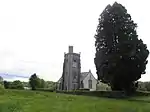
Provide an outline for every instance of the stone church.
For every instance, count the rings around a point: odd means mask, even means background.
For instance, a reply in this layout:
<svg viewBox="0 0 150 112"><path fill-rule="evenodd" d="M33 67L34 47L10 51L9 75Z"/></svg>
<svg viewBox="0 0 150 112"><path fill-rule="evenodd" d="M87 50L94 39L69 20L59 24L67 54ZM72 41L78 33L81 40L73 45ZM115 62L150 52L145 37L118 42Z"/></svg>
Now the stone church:
<svg viewBox="0 0 150 112"><path fill-rule="evenodd" d="M87 89L92 90L96 90L96 87L97 81L89 69L89 72L85 72L81 73L81 68L80 57L80 53L74 53L73 50L73 46L69 46L69 51L66 55L66 52L64 55L63 72L61 78L58 80L57 85L57 90L66 90L66 91L70 90Z"/></svg>

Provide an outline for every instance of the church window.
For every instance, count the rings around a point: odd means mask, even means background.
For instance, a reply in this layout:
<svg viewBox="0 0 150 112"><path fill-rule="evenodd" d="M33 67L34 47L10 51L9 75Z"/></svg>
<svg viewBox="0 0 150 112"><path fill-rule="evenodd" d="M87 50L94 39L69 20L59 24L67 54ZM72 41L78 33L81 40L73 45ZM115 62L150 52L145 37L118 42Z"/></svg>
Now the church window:
<svg viewBox="0 0 150 112"><path fill-rule="evenodd" d="M73 88L75 91L76 87L76 84L73 84Z"/></svg>
<svg viewBox="0 0 150 112"><path fill-rule="evenodd" d="M77 63L75 62L74 61L72 66L75 68L77 67Z"/></svg>
<svg viewBox="0 0 150 112"><path fill-rule="evenodd" d="M81 83L81 88L84 88L84 84L82 80Z"/></svg>
<svg viewBox="0 0 150 112"><path fill-rule="evenodd" d="M67 84L65 87L65 90L67 90Z"/></svg>
<svg viewBox="0 0 150 112"><path fill-rule="evenodd" d="M92 80L90 80L92 79L88 80L89 88L92 89Z"/></svg>

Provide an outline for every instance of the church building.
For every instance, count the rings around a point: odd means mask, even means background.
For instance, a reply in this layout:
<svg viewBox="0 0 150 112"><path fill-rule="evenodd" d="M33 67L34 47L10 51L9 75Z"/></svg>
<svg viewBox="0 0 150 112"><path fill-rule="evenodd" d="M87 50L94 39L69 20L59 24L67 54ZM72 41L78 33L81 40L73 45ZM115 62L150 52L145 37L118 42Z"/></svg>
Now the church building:
<svg viewBox="0 0 150 112"><path fill-rule="evenodd" d="M97 81L89 69L89 72L85 72L81 73L81 68L80 57L80 53L74 53L73 50L73 46L69 46L69 52L66 54L65 52L64 57L63 70L62 77L58 80L57 85L57 90L66 90L66 91L70 90L87 89L92 90L96 90L96 87Z"/></svg>

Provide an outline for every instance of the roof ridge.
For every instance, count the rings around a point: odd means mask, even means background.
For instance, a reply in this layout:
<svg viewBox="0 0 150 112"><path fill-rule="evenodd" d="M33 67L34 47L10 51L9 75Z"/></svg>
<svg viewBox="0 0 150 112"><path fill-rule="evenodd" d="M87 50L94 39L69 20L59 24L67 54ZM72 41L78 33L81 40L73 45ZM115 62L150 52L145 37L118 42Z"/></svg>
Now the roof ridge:
<svg viewBox="0 0 150 112"><path fill-rule="evenodd" d="M90 73L88 72L80 72L83 73Z"/></svg>

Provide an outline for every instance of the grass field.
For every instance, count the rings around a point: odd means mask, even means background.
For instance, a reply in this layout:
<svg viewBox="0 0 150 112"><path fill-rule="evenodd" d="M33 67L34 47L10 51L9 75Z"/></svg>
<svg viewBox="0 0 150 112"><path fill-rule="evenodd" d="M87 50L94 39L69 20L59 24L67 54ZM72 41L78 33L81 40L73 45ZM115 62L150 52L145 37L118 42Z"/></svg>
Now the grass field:
<svg viewBox="0 0 150 112"><path fill-rule="evenodd" d="M129 100L129 99L124 100L103 98L92 97L82 96L77 96L54 93L44 92L23 91L12 90L9 90L5 92L0 94L0 112L150 112L150 99L149 97L145 98L133 98Z"/></svg>

